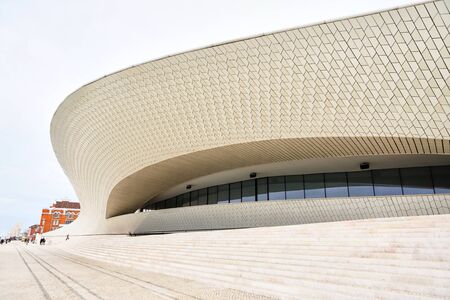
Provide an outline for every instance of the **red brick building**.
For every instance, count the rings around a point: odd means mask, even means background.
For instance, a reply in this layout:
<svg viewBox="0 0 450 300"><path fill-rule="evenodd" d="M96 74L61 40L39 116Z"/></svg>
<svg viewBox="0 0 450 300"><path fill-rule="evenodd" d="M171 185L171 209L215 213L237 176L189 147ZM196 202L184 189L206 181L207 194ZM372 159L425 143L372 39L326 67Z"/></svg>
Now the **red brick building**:
<svg viewBox="0 0 450 300"><path fill-rule="evenodd" d="M78 217L80 210L80 204L77 202L73 202L66 200L57 201L49 208L44 208L42 211L39 229L38 233L43 233L57 229L74 221Z"/></svg>
<svg viewBox="0 0 450 300"><path fill-rule="evenodd" d="M30 242L36 241L35 240L36 236L37 235L35 234L40 232L40 225L38 224L33 225L29 226L28 233L28 238Z"/></svg>

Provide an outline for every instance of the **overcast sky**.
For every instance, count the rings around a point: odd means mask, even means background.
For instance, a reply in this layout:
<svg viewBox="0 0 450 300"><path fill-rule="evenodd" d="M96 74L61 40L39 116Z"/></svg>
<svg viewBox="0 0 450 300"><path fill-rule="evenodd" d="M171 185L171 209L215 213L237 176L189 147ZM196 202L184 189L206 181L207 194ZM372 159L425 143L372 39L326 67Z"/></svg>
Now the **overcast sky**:
<svg viewBox="0 0 450 300"><path fill-rule="evenodd" d="M72 1L0 0L0 235L4 235L18 222L25 228L39 222L41 209L62 198L78 200L72 186L57 162L50 143L49 129L51 118L57 107L72 91L93 80L126 67L167 55L225 41L378 10L407 5L414 2L410 0L322 0L308 1L270 0L184 1L166 0L154 1L76 0Z"/></svg>

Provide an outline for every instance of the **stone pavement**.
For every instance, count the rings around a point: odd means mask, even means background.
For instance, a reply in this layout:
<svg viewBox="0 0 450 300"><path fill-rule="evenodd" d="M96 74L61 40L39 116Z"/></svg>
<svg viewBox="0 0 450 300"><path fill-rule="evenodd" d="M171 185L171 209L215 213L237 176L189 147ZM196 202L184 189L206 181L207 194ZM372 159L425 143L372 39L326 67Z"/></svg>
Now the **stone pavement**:
<svg viewBox="0 0 450 300"><path fill-rule="evenodd" d="M139 271L134 269L117 266L73 255L50 246L26 245L20 242L14 242L0 247L0 299L268 299L264 297L235 290L226 288L221 288L190 280L156 273Z"/></svg>

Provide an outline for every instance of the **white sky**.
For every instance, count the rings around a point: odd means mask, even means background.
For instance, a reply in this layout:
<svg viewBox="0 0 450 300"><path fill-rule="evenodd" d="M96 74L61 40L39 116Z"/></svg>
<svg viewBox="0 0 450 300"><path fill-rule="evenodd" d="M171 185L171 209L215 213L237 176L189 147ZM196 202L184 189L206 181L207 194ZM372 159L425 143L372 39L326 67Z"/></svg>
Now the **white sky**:
<svg viewBox="0 0 450 300"><path fill-rule="evenodd" d="M127 1L109 0L102 1L86 0L63 1L59 0L0 0L0 236L5 234L19 221L24 228L39 222L41 209L62 198L77 199L74 191L54 156L49 134L50 121L55 110L65 97L83 84L123 68L163 56L230 40L368 12L411 4L413 0L316 0L312 1L268 0L189 1L163 0L156 1L134 0Z"/></svg>

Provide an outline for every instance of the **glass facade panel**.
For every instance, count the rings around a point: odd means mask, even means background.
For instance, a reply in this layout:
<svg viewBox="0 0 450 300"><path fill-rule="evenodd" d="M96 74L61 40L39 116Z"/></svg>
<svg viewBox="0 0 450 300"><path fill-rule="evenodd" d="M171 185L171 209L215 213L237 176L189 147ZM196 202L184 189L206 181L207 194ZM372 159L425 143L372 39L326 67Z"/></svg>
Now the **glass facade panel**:
<svg viewBox="0 0 450 300"><path fill-rule="evenodd" d="M175 197L150 204L146 204L140 211L164 209L176 207L222 203L255 201L312 198L348 197L368 196L430 194L450 193L450 166L437 166L433 167L421 167L348 172L301 175L278 176L254 179L205 188L182 194Z"/></svg>
<svg viewBox="0 0 450 300"><path fill-rule="evenodd" d="M166 208L172 208L176 207L176 197L174 197L169 199L168 199L166 203Z"/></svg>
<svg viewBox="0 0 450 300"><path fill-rule="evenodd" d="M208 190L208 204L217 204L218 200L218 187L216 186L212 187L209 187Z"/></svg>
<svg viewBox="0 0 450 300"><path fill-rule="evenodd" d="M195 206L198 205L199 201L199 192L198 190L196 191L192 191L191 193L190 200L190 204L191 206Z"/></svg>
<svg viewBox="0 0 450 300"><path fill-rule="evenodd" d="M385 195L402 195L402 190L400 176L398 169L388 169L386 170L373 170L372 173L374 185L375 194L376 196Z"/></svg>
<svg viewBox="0 0 450 300"><path fill-rule="evenodd" d="M183 207L188 206L190 206L190 193L186 193L182 195L183 199L182 200L182 205Z"/></svg>
<svg viewBox="0 0 450 300"><path fill-rule="evenodd" d="M285 187L284 176L277 176L275 177L269 177L268 179L269 193L269 200L284 200L285 198Z"/></svg>
<svg viewBox="0 0 450 300"><path fill-rule="evenodd" d="M241 201L241 182L237 182L235 183L231 183L230 186L230 203L242 202Z"/></svg>
<svg viewBox="0 0 450 300"><path fill-rule="evenodd" d="M183 205L183 195L180 195L176 197L176 206L178 207L182 207Z"/></svg>
<svg viewBox="0 0 450 300"><path fill-rule="evenodd" d="M267 201L268 199L268 191L267 178L260 178L258 179L257 180L257 201Z"/></svg>
<svg viewBox="0 0 450 300"><path fill-rule="evenodd" d="M329 173L325 174L325 189L326 197L348 197L349 193L348 194L347 178L346 173L342 172L343 173Z"/></svg>
<svg viewBox="0 0 450 300"><path fill-rule="evenodd" d="M221 204L225 203L229 203L229 185L227 184L223 184L225 185L219 185L218 188L218 203Z"/></svg>
<svg viewBox="0 0 450 300"><path fill-rule="evenodd" d="M438 166L434 167L431 167L432 173L432 177L434 185L434 190L436 194L445 193L450 193L450 166Z"/></svg>
<svg viewBox="0 0 450 300"><path fill-rule="evenodd" d="M207 203L207 190L206 188L204 189L199 190L198 203L198 205L206 205Z"/></svg>
<svg viewBox="0 0 450 300"><path fill-rule="evenodd" d="M165 207L165 201L161 201L156 203L156 208L157 210L162 209L166 208Z"/></svg>
<svg viewBox="0 0 450 300"><path fill-rule="evenodd" d="M242 202L247 202L256 201L256 180L247 180L242 182Z"/></svg>
<svg viewBox="0 0 450 300"><path fill-rule="evenodd" d="M432 194L434 193L432 180L431 175L430 168L424 167L426 168L406 168L400 170L401 174L401 180L403 187L403 194L407 195L416 194Z"/></svg>
<svg viewBox="0 0 450 300"><path fill-rule="evenodd" d="M374 191L371 171L363 171L359 172L348 172L347 175L349 191L349 197L366 196L374 196Z"/></svg>
<svg viewBox="0 0 450 300"><path fill-rule="evenodd" d="M286 185L286 199L302 199L305 197L304 192L303 180L303 176L299 175L290 175L292 176L287 176L285 177Z"/></svg>
<svg viewBox="0 0 450 300"><path fill-rule="evenodd" d="M305 189L305 198L321 198L325 197L325 193L324 178L323 174L314 174L310 175L305 175L304 177Z"/></svg>

